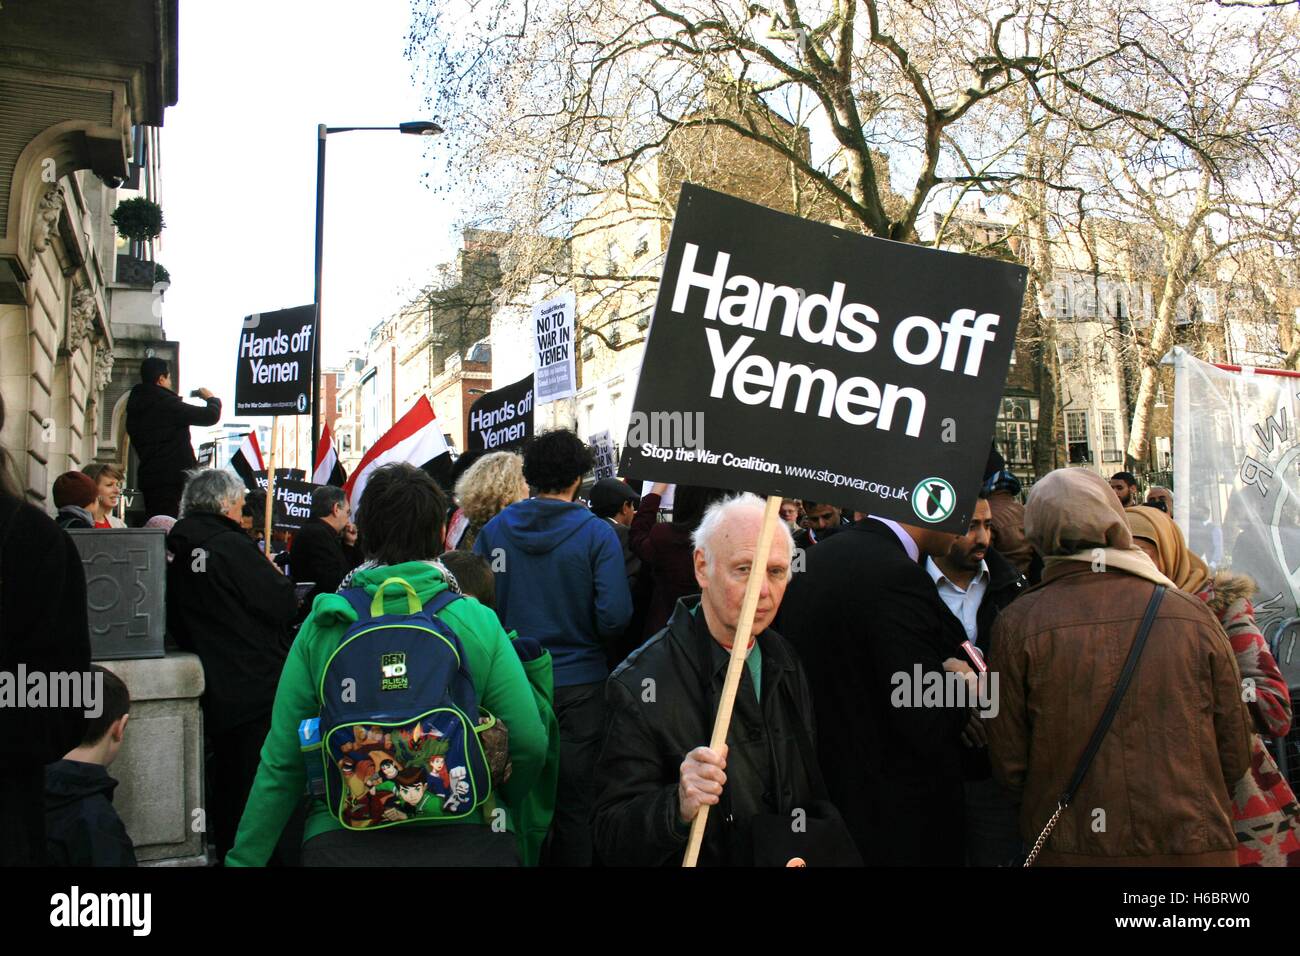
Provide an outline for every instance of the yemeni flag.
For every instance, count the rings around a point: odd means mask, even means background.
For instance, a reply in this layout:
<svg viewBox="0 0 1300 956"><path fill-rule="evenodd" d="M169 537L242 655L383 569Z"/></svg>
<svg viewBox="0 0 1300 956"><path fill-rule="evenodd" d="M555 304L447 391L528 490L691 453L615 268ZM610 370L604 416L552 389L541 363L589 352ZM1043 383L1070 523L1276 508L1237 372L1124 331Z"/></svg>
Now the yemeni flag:
<svg viewBox="0 0 1300 956"><path fill-rule="evenodd" d="M426 395L421 397L412 408L366 452L354 473L343 486L354 513L358 510L366 484L371 473L378 467L397 462L404 462L422 468L433 460L451 451L437 421L432 406Z"/></svg>
<svg viewBox="0 0 1300 956"><path fill-rule="evenodd" d="M255 490L259 487L256 482L257 473L265 473L265 468L255 432L251 432L244 436L244 440L229 462L230 466L242 479L249 490Z"/></svg>
<svg viewBox="0 0 1300 956"><path fill-rule="evenodd" d="M333 442L333 438L330 426L326 423L322 432L316 458L312 480L313 484L345 487L347 475L338 458Z"/></svg>

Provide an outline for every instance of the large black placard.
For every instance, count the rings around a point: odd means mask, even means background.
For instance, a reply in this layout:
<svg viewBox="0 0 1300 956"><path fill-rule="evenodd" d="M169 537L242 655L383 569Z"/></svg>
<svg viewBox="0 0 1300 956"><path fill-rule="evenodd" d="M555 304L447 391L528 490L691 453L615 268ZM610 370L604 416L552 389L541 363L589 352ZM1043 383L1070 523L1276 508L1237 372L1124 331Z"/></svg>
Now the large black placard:
<svg viewBox="0 0 1300 956"><path fill-rule="evenodd" d="M1014 343L1027 272L1015 264L867 237L777 212L687 183L681 191L620 469L625 476L808 498L946 531L964 532L976 498Z"/></svg>
<svg viewBox="0 0 1300 956"><path fill-rule="evenodd" d="M468 450L504 451L520 447L534 432L534 373L525 378L479 397L471 407L469 415Z"/></svg>
<svg viewBox="0 0 1300 956"><path fill-rule="evenodd" d="M275 500L283 507L283 517L279 511L273 511L273 530L296 531L310 518L311 496L319 486L303 479L304 471L296 469L276 469L274 492ZM259 489L265 491L267 484L267 472L261 471L255 473L255 480ZM254 515L254 528L262 528L264 519L261 513Z"/></svg>
<svg viewBox="0 0 1300 956"><path fill-rule="evenodd" d="M311 412L312 349L315 333L315 305L309 305L247 316L240 330L236 372L235 415L305 415Z"/></svg>

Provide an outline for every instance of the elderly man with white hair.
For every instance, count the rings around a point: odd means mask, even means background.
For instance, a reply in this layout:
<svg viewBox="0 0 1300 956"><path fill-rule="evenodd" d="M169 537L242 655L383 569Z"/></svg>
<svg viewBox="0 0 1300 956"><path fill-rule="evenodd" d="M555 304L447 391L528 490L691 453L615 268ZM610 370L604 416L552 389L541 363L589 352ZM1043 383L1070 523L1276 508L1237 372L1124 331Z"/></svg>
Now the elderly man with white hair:
<svg viewBox="0 0 1300 956"><path fill-rule="evenodd" d="M219 855L230 848L259 760L282 667L292 640L291 624L298 609L293 582L278 571L243 530L239 522L244 502L244 485L236 474L228 470L203 469L191 472L181 498L181 516L168 535L167 544L172 557L167 569L167 614L169 631L182 648L198 654L204 668L205 688L202 704L212 754L206 776L212 782L208 821Z"/></svg>
<svg viewBox="0 0 1300 956"><path fill-rule="evenodd" d="M815 803L838 824L834 811L818 801L823 791L813 743L812 704L801 666L786 641L770 628L788 584L793 543L788 527L779 521L768 555L756 556L764 509L762 499L747 494L714 503L693 535L695 572L702 594L679 599L668 625L638 649L610 677L606 685L607 725L596 774L593 832L597 854L605 865L680 865L692 821L701 806L711 806L699 861L703 865L749 865L766 862L777 851L770 836L816 823ZM756 559L766 563L750 644L726 744L718 753L708 746L751 566Z"/></svg>

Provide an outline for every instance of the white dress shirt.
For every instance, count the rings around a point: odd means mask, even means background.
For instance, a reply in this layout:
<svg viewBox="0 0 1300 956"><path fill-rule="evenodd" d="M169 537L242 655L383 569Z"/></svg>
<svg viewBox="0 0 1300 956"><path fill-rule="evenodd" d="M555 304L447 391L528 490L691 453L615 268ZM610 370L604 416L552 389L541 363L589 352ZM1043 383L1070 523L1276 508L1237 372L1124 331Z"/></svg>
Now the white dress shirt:
<svg viewBox="0 0 1300 956"><path fill-rule="evenodd" d="M970 642L974 644L977 639L977 614L988 587L989 574L986 562L981 560L979 569L967 587L963 590L947 578L931 557L926 557L925 568L935 582L939 595L951 612L961 623Z"/></svg>
<svg viewBox="0 0 1300 956"><path fill-rule="evenodd" d="M905 549L909 557L914 563L919 562L920 556L919 547L911 537L897 521L879 516L871 515L872 519L880 522L890 528L895 534Z"/></svg>

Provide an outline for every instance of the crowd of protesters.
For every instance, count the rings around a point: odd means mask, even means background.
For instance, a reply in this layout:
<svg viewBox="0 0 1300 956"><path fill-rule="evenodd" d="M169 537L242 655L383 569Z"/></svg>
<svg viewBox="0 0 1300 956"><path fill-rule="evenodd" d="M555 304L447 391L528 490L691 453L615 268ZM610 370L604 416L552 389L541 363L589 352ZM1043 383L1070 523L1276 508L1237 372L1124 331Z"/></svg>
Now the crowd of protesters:
<svg viewBox="0 0 1300 956"><path fill-rule="evenodd" d="M209 849L228 865L680 865L697 812L710 807L699 856L702 865L784 865L792 857L790 820L801 819L816 864L1018 866L1038 840L1037 865L1300 865L1300 808L1263 740L1287 734L1292 718L1289 690L1253 617L1253 580L1212 566L1189 546L1172 518L1172 492L1156 486L1141 500L1134 476L1062 468L1041 478L1027 496L995 452L962 536L810 500L785 499L768 554L756 554L764 517L763 499L722 489L680 486L637 487L606 477L579 495L593 462L589 448L569 430L542 433L521 450L463 456L445 489L421 468L397 463L372 471L355 515L342 489L318 487L307 523L288 539L259 540L265 507L232 471L195 468L174 438L221 407L176 409L166 367L149 366L131 406L162 436L142 444L149 523L166 531L168 635L202 660ZM421 820L429 796L396 734L363 738L339 765L359 815L345 818L314 791L302 730L321 713L327 668L358 625L426 607L456 637L457 659L483 715L476 735L491 775L491 797L475 815ZM133 864L131 841L112 807L108 767L129 734L129 693L112 677L109 705L97 720L44 718L0 733L27 748L0 784L5 862ZM124 474L102 464L54 480L54 518L24 503L7 477L0 481L4 642L0 665L89 670L84 575L65 529L114 529ZM708 744L754 563L762 581L726 746ZM1068 807L1057 804L1117 686L1127 687ZM435 748L419 751L453 796L461 793Z"/></svg>

